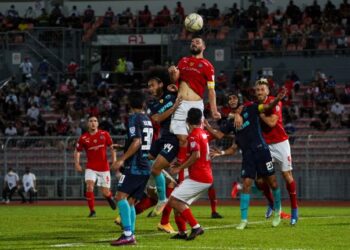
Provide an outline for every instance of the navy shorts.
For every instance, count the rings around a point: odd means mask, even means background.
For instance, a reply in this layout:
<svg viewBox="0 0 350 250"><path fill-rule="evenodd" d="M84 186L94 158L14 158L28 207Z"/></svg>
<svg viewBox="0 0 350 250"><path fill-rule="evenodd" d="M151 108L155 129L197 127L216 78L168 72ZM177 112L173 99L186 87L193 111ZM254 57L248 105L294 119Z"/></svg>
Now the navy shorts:
<svg viewBox="0 0 350 250"><path fill-rule="evenodd" d="M169 163L173 161L176 157L178 153L179 145L179 143L177 138L174 134L174 136L168 136L162 137L157 140L153 143L149 152L154 158L156 158L158 154L162 155Z"/></svg>
<svg viewBox="0 0 350 250"><path fill-rule="evenodd" d="M271 155L269 150L266 146L266 148L263 148L255 150L247 150L243 153L243 157L241 173L241 177L244 178L249 178L254 179L257 177L267 177L272 175L276 172L275 171L272 161Z"/></svg>
<svg viewBox="0 0 350 250"><path fill-rule="evenodd" d="M134 198L139 201L140 200L144 197L144 192L148 181L150 176L148 175L135 175L128 173L126 173L121 176L118 183L118 191L126 193L130 197Z"/></svg>

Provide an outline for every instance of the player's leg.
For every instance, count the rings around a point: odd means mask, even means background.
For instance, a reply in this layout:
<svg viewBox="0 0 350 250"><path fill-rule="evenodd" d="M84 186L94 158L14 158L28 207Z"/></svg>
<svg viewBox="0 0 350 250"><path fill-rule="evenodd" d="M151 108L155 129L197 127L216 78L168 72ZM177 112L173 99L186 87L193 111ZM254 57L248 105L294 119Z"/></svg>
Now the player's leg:
<svg viewBox="0 0 350 250"><path fill-rule="evenodd" d="M12 188L9 192L8 197L8 201L11 201L12 199L13 194L17 191L17 187Z"/></svg>
<svg viewBox="0 0 350 250"><path fill-rule="evenodd" d="M281 195L280 190L278 186L276 177L274 174L266 177L265 176L265 180L268 184L272 190L273 195L274 199L274 217L271 225L275 227L279 225L281 220L280 216L281 210Z"/></svg>
<svg viewBox="0 0 350 250"><path fill-rule="evenodd" d="M298 208L297 201L296 188L296 184L293 177L292 172L293 171L285 171L287 172L282 172L283 177L286 183L286 186L290 197L291 207L291 219L290 223L291 225L295 225L297 223L298 219Z"/></svg>
<svg viewBox="0 0 350 250"><path fill-rule="evenodd" d="M10 191L8 186L6 185L4 189L3 190L2 194L3 202L6 203L9 198L8 199L8 195L9 191Z"/></svg>
<svg viewBox="0 0 350 250"><path fill-rule="evenodd" d="M130 208L130 214L131 228L132 234L135 234L136 215L135 204L136 200L134 198L130 197L129 196L128 201Z"/></svg>
<svg viewBox="0 0 350 250"><path fill-rule="evenodd" d="M135 210L137 215L142 213L149 208L150 208L156 205L158 200L157 199L156 194L154 197L153 195L151 196L149 195L151 191L150 192L148 187L147 189L147 195L145 192L144 195L140 201L135 204ZM152 190L152 192L156 192L154 191Z"/></svg>
<svg viewBox="0 0 350 250"><path fill-rule="evenodd" d="M190 235L187 238L187 240L192 240L198 236L204 233L204 231L193 215L189 206L191 204L199 198L204 191L205 193L212 184L202 183L194 181L190 179L185 179L173 192L169 200L169 205L180 213L182 217L192 228Z"/></svg>
<svg viewBox="0 0 350 250"><path fill-rule="evenodd" d="M170 222L170 217L172 210L173 210L171 206L167 203L163 210L161 220L159 224L158 225L158 229L165 232L170 233L174 233L175 231L171 225ZM167 185L166 192L166 196L169 198L174 189L176 185L176 183L171 177L169 174L164 173L164 175L168 178L166 178L168 182Z"/></svg>
<svg viewBox="0 0 350 250"><path fill-rule="evenodd" d="M170 238L173 239L182 239L186 240L187 239L186 228L186 222L184 218L182 217L180 212L175 209L174 208L175 221L178 229L178 233Z"/></svg>
<svg viewBox="0 0 350 250"><path fill-rule="evenodd" d="M264 195L268 202L267 211L266 209L265 217L266 219L271 217L273 213L274 209L274 204L273 195L271 191L270 186L262 179L264 178L257 178L255 181L255 185L263 194Z"/></svg>
<svg viewBox="0 0 350 250"><path fill-rule="evenodd" d="M109 204L113 211L114 210L116 209L116 204L115 204L112 192L110 191L111 179L109 170L104 172L99 172L97 175L97 186L98 186L102 187L100 188L103 195Z"/></svg>
<svg viewBox="0 0 350 250"><path fill-rule="evenodd" d="M211 207L211 218L224 218L217 212L216 207L217 209L217 204L216 191L214 185L212 185L208 190L208 195Z"/></svg>
<svg viewBox="0 0 350 250"><path fill-rule="evenodd" d="M242 191L240 195L240 204L241 220L240 224L236 227L236 229L241 230L245 229L247 227L248 221L248 212L250 200L250 190L253 183L254 179L248 177L244 177L243 175L243 184L242 182L243 187Z"/></svg>
<svg viewBox="0 0 350 250"><path fill-rule="evenodd" d="M35 194L34 190L35 189L31 188L28 190L29 194L29 202L32 203L33 203L34 199L33 201Z"/></svg>
<svg viewBox="0 0 350 250"><path fill-rule="evenodd" d="M85 172L86 193L86 198L90 212L89 216L87 217L95 217L96 215L94 204L95 198L94 193L94 189L95 183L97 179L97 176L95 171L88 169L86 169Z"/></svg>

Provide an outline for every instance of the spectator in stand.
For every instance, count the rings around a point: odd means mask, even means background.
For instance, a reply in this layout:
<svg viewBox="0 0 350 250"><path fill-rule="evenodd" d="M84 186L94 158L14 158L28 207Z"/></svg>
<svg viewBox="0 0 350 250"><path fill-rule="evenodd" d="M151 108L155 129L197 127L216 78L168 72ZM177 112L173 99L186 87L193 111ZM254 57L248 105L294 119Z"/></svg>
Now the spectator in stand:
<svg viewBox="0 0 350 250"><path fill-rule="evenodd" d="M15 8L15 5L11 5L9 10L7 10L7 12L6 17L9 22L12 23L13 27L16 28L17 28L18 25L20 21L20 18L18 12Z"/></svg>
<svg viewBox="0 0 350 250"><path fill-rule="evenodd" d="M65 110L68 99L71 92L71 89L67 81L65 81L60 84L56 93L55 93L57 105L57 108L60 110Z"/></svg>
<svg viewBox="0 0 350 250"><path fill-rule="evenodd" d="M36 22L37 20L37 25L43 27L45 27L49 26L49 18L50 18L45 8L42 8L41 10L41 14L37 17Z"/></svg>
<svg viewBox="0 0 350 250"><path fill-rule="evenodd" d="M208 20L216 20L220 18L220 10L218 8L217 3L214 3L212 7L208 9Z"/></svg>
<svg viewBox="0 0 350 250"><path fill-rule="evenodd" d="M340 97L342 101L343 102L341 103L348 104L350 103L350 85L349 83L345 85L344 92Z"/></svg>
<svg viewBox="0 0 350 250"><path fill-rule="evenodd" d="M208 18L209 12L207 8L206 9L206 4L204 3L202 3L200 7L197 11L198 14L202 16L204 20L207 20Z"/></svg>
<svg viewBox="0 0 350 250"><path fill-rule="evenodd" d="M128 27L132 27L133 25L133 15L130 8L129 7L120 14L118 14L118 24L121 26Z"/></svg>
<svg viewBox="0 0 350 250"><path fill-rule="evenodd" d="M339 11L340 18L345 19L349 18L350 16L350 5L347 0L343 0L343 3L340 4Z"/></svg>
<svg viewBox="0 0 350 250"><path fill-rule="evenodd" d="M51 102L52 94L51 90L50 90L48 85L44 85L40 93L40 103L43 108L47 110L50 110L51 108Z"/></svg>
<svg viewBox="0 0 350 250"><path fill-rule="evenodd" d="M154 27L165 27L169 25L171 21L170 11L166 5L164 5L162 10L158 12L158 13L154 20Z"/></svg>
<svg viewBox="0 0 350 250"><path fill-rule="evenodd" d="M318 4L316 0L314 0L313 4L306 7L304 12L308 18L309 17L312 18L313 22L314 22L320 18L321 16L321 8Z"/></svg>
<svg viewBox="0 0 350 250"><path fill-rule="evenodd" d="M331 128L330 116L329 115L326 107L323 107L321 113L318 115L318 119L313 120L310 124L311 127L318 130L325 131Z"/></svg>
<svg viewBox="0 0 350 250"><path fill-rule="evenodd" d="M74 5L72 8L70 15L67 19L68 25L69 26L75 28L81 28L82 24L81 25L80 13L77 8L78 7Z"/></svg>
<svg viewBox="0 0 350 250"><path fill-rule="evenodd" d="M293 94L294 87L294 83L291 79L290 75L287 75L284 83L284 87L285 87L287 91L285 97L282 102L283 103L283 107L290 107L292 104L293 97L294 93Z"/></svg>
<svg viewBox="0 0 350 250"><path fill-rule="evenodd" d="M73 58L70 61L70 62L67 66L68 77L71 79L76 79L77 77L77 71L79 70L79 66L75 61Z"/></svg>
<svg viewBox="0 0 350 250"><path fill-rule="evenodd" d="M43 58L43 59L39 64L37 71L39 73L41 81L42 80L47 80L49 72L49 68L50 68L49 64L46 58Z"/></svg>
<svg viewBox="0 0 350 250"><path fill-rule="evenodd" d="M103 23L103 27L108 28L112 27L111 26L114 22L114 17L115 15L111 7L108 7L108 8L104 15Z"/></svg>
<svg viewBox="0 0 350 250"><path fill-rule="evenodd" d="M39 117L40 113L40 111L36 105L36 104L33 103L29 109L27 111L26 115L28 120L32 120L37 121Z"/></svg>
<svg viewBox="0 0 350 250"><path fill-rule="evenodd" d="M32 77L33 67L32 63L30 61L28 56L27 55L24 59L24 60L19 66L20 69L22 74L22 81L25 82L29 81Z"/></svg>
<svg viewBox="0 0 350 250"><path fill-rule="evenodd" d="M49 22L51 26L62 26L64 23L65 19L61 9L61 6L59 4L55 4L55 5L50 14L49 18Z"/></svg>
<svg viewBox="0 0 350 250"><path fill-rule="evenodd" d="M228 82L228 77L225 72L226 71L221 70L219 74L216 79L216 87L217 101L218 105L223 105L226 103L225 92L226 90L227 92Z"/></svg>
<svg viewBox="0 0 350 250"><path fill-rule="evenodd" d="M39 127L37 121L38 120L30 119L29 118L28 124L28 128L29 126L27 133L26 131L25 136L40 136ZM33 143L33 142L29 140L29 141L26 142L27 147L28 146ZM38 118L39 120L39 117Z"/></svg>
<svg viewBox="0 0 350 250"><path fill-rule="evenodd" d="M295 93L299 92L300 86L300 79L299 77L294 70L293 70L290 75L290 79L293 81L294 91Z"/></svg>
<svg viewBox="0 0 350 250"><path fill-rule="evenodd" d="M14 89L10 90L8 95L5 98L5 102L6 104L10 104L13 103L14 105L18 105L18 99L16 95L14 90L12 90Z"/></svg>
<svg viewBox="0 0 350 250"><path fill-rule="evenodd" d="M36 107L40 107L40 99L36 93L35 92L31 92L29 97L28 98L27 103L28 103L27 107L29 107L33 105L33 103Z"/></svg>
<svg viewBox="0 0 350 250"><path fill-rule="evenodd" d="M16 136L17 134L17 130L14 124L14 122L10 122L6 128L4 133L6 137L7 136Z"/></svg>
<svg viewBox="0 0 350 250"><path fill-rule="evenodd" d="M125 135L126 131L126 127L124 123L122 121L120 117L117 117L115 121L114 122L114 134L119 135Z"/></svg>
<svg viewBox="0 0 350 250"><path fill-rule="evenodd" d="M224 24L229 26L232 27L236 26L237 25L239 20L239 16L240 12L238 6L237 8L237 3L234 3L232 7L230 8L229 9L229 13L224 16Z"/></svg>
<svg viewBox="0 0 350 250"><path fill-rule="evenodd" d="M36 14L35 11L34 11L32 6L29 6L26 11L24 15L24 21L28 23L34 23L36 18Z"/></svg>
<svg viewBox="0 0 350 250"><path fill-rule="evenodd" d="M263 1L262 0L261 5L259 11L259 13L260 19L264 20L268 18L269 14L269 10L266 6L265 2Z"/></svg>
<svg viewBox="0 0 350 250"><path fill-rule="evenodd" d="M277 25L278 26L277 30L280 31L282 30L282 26L284 21L284 17L280 9L277 9L276 13L273 15L272 22L273 25Z"/></svg>
<svg viewBox="0 0 350 250"><path fill-rule="evenodd" d="M312 118L314 113L314 99L313 94L312 87L309 87L305 92L302 98L302 107L300 107L300 117L302 118L304 115L304 113L308 113L310 118Z"/></svg>
<svg viewBox="0 0 350 250"><path fill-rule="evenodd" d="M176 6L174 14L175 14L174 17L174 23L177 24L182 24L184 19L185 19L185 12L181 2L179 1L178 1Z"/></svg>
<svg viewBox="0 0 350 250"><path fill-rule="evenodd" d="M139 27L149 27L152 21L152 15L147 4L146 6L145 4L144 9L145 10L139 11L138 21Z"/></svg>
<svg viewBox="0 0 350 250"><path fill-rule="evenodd" d="M334 97L336 97L336 82L334 78L332 77L334 76L329 76L325 83L326 92L330 94Z"/></svg>
<svg viewBox="0 0 350 250"><path fill-rule="evenodd" d="M287 23L290 24L298 24L302 18L302 13L299 7L295 5L294 4L293 0L291 0L288 5L285 14L286 19L287 17Z"/></svg>
<svg viewBox="0 0 350 250"><path fill-rule="evenodd" d="M90 23L94 22L95 18L95 13L91 6L92 5L88 5L84 12L83 21L85 23Z"/></svg>
<svg viewBox="0 0 350 250"><path fill-rule="evenodd" d="M19 177L15 171L11 168L9 168L7 174L5 175L4 182L3 193L2 191L3 202L7 204L11 201L12 197L12 196L17 190L19 182Z"/></svg>
<svg viewBox="0 0 350 250"><path fill-rule="evenodd" d="M336 102L332 104L330 112L331 112L332 121L334 121L336 126L340 128L342 123L342 118L344 114L345 110L344 105L336 101Z"/></svg>
<svg viewBox="0 0 350 250"><path fill-rule="evenodd" d="M77 97L74 103L73 102L72 116L74 119L75 120L79 118L83 117L85 108L86 108L86 104L84 103L82 98L81 97Z"/></svg>
<svg viewBox="0 0 350 250"><path fill-rule="evenodd" d="M56 127L57 135L62 136L67 136L69 132L70 128L70 124L68 119L62 119L62 117L58 119L57 118Z"/></svg>
<svg viewBox="0 0 350 250"><path fill-rule="evenodd" d="M87 115L88 113L91 118L91 116L98 117L99 117L100 112L98 108L96 103L92 102L94 103L90 103L90 105L86 111Z"/></svg>
<svg viewBox="0 0 350 250"><path fill-rule="evenodd" d="M30 197L29 202L32 203L35 195L37 193L36 186L36 176L32 173L31 172L29 167L26 167L25 169L25 173L22 178L22 186L19 188L18 193L21 197L22 199L22 203L26 203L27 201L23 193L29 193Z"/></svg>

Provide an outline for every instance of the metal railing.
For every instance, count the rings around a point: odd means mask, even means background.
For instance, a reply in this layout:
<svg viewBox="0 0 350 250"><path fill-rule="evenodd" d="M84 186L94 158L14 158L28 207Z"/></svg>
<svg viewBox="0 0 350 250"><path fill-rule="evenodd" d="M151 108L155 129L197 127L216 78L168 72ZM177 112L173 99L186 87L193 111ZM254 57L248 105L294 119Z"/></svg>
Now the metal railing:
<svg viewBox="0 0 350 250"><path fill-rule="evenodd" d="M1 166L0 171L0 184L4 183L3 178L9 168L12 168L22 177L25 167L30 167L32 172L37 176L38 199L57 199L61 200L74 199L82 199L84 195L84 176L74 170L73 153L77 137L0 137L1 148L0 157ZM293 174L297 183L299 199L308 200L350 200L349 184L350 172L350 144L346 136L336 134L332 136L313 135L305 136L298 136L292 139ZM237 152L236 156L230 156L214 159L213 164L214 183L217 189L218 198L226 199L230 197L232 182L240 180L241 154ZM231 145L232 139L212 142L212 147L226 148ZM279 169L276 165L276 171L283 197L288 197ZM115 143L124 143L124 137L113 137ZM116 179L112 173L112 190L116 190ZM82 166L86 157L82 155Z"/></svg>

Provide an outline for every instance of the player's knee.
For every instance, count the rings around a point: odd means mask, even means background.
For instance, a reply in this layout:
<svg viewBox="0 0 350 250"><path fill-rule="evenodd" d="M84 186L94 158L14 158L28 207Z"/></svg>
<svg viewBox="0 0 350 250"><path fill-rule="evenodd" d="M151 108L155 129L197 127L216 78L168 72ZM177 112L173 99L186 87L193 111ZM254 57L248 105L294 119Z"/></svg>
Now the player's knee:
<svg viewBox="0 0 350 250"><path fill-rule="evenodd" d="M162 170L162 168L158 166L153 166L151 171L154 176L159 176L161 174Z"/></svg>

